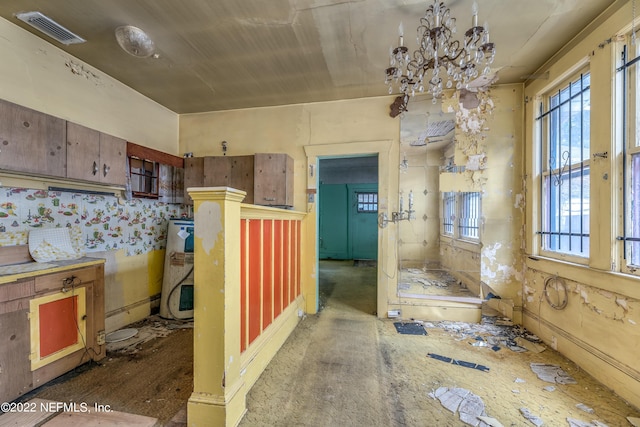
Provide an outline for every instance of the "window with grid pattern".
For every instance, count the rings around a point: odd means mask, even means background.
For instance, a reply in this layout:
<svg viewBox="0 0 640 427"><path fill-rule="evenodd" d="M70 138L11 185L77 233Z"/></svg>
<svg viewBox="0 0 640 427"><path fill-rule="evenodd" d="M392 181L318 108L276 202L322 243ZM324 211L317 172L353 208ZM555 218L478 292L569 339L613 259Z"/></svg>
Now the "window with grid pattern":
<svg viewBox="0 0 640 427"><path fill-rule="evenodd" d="M442 192L442 234L456 238L476 240L479 239L479 222L481 214L481 193L477 192Z"/></svg>
<svg viewBox="0 0 640 427"><path fill-rule="evenodd" d="M540 115L536 118L539 129L540 140L541 190L541 228L537 233L542 235L541 250L586 257L589 253L590 169L589 165L590 147L590 74L585 72L575 78L561 85L559 89L546 95L540 106Z"/></svg>
<svg viewBox="0 0 640 427"><path fill-rule="evenodd" d="M377 213L378 209L378 196L377 192L373 193L357 193L357 213Z"/></svg>
<svg viewBox="0 0 640 427"><path fill-rule="evenodd" d="M459 233L460 237L474 239L479 239L478 228L480 209L480 192L464 192L460 194L460 208L458 224Z"/></svg>
<svg viewBox="0 0 640 427"><path fill-rule="evenodd" d="M454 225L456 214L456 196L455 192L443 192L443 218L442 222L443 226L443 233L447 235L454 235Z"/></svg>
<svg viewBox="0 0 640 427"><path fill-rule="evenodd" d="M640 73L637 68L640 60L640 44L628 42L623 51L623 65L620 69L624 83L622 93L624 107L623 121L624 137L622 166L623 170L623 184L622 207L623 215L622 236L618 237L624 244L622 265L635 272L640 266L640 116L640 98L638 94L640 86Z"/></svg>

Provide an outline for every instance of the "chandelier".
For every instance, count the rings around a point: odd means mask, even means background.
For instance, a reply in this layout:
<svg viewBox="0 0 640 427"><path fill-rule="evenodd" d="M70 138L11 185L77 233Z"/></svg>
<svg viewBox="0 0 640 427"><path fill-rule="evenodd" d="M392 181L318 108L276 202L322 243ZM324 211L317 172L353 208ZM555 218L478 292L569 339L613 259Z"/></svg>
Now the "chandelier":
<svg viewBox="0 0 640 427"><path fill-rule="evenodd" d="M390 50L390 65L386 70L385 82L389 88L389 94L400 92L391 107L391 116L394 117L406 110L409 98L417 93L432 94L434 105L446 89L459 89L467 88L469 83L481 75L486 76L490 74L496 51L494 44L489 41L489 31L486 22L483 27L478 25L478 7L476 2L473 3L472 14L472 26L465 32L463 43L453 38L456 31L456 18L452 17L449 9L439 0L433 0L433 4L428 7L417 28L417 38L418 48L410 55L409 50L404 44L404 37L402 23L399 28L399 46Z"/></svg>

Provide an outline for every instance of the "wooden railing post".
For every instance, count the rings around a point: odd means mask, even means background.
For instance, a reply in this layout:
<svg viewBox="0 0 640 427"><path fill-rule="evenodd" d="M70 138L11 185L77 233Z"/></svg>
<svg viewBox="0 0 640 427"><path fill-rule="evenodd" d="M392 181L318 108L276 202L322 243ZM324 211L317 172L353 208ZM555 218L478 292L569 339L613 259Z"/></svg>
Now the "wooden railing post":
<svg viewBox="0 0 640 427"><path fill-rule="evenodd" d="M188 191L194 202L195 235L194 246L194 390L188 402L188 426L236 426L246 411L246 390L240 375L240 222L240 207L246 192L225 187L207 188L189 188Z"/></svg>

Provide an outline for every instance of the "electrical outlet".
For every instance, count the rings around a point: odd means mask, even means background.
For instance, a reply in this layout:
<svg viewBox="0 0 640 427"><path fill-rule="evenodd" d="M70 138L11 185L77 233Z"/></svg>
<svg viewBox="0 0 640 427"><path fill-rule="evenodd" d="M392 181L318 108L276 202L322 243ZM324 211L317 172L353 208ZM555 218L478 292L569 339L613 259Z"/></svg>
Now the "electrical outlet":
<svg viewBox="0 0 640 427"><path fill-rule="evenodd" d="M96 341L98 345L104 345L106 340L106 335L104 330L97 332L97 334Z"/></svg>

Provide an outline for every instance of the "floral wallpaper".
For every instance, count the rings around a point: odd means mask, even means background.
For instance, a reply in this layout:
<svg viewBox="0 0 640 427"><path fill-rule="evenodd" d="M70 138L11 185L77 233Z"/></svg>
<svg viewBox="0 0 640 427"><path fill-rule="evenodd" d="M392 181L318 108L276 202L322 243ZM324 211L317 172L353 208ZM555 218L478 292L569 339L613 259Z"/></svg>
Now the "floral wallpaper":
<svg viewBox="0 0 640 427"><path fill-rule="evenodd" d="M0 189L0 246L27 244L29 230L39 227L80 227L86 253L125 249L128 256L143 254L151 251L165 248L168 219L175 217L185 217L186 209L184 205L166 203L150 199L139 199L125 200L116 196L4 187Z"/></svg>

